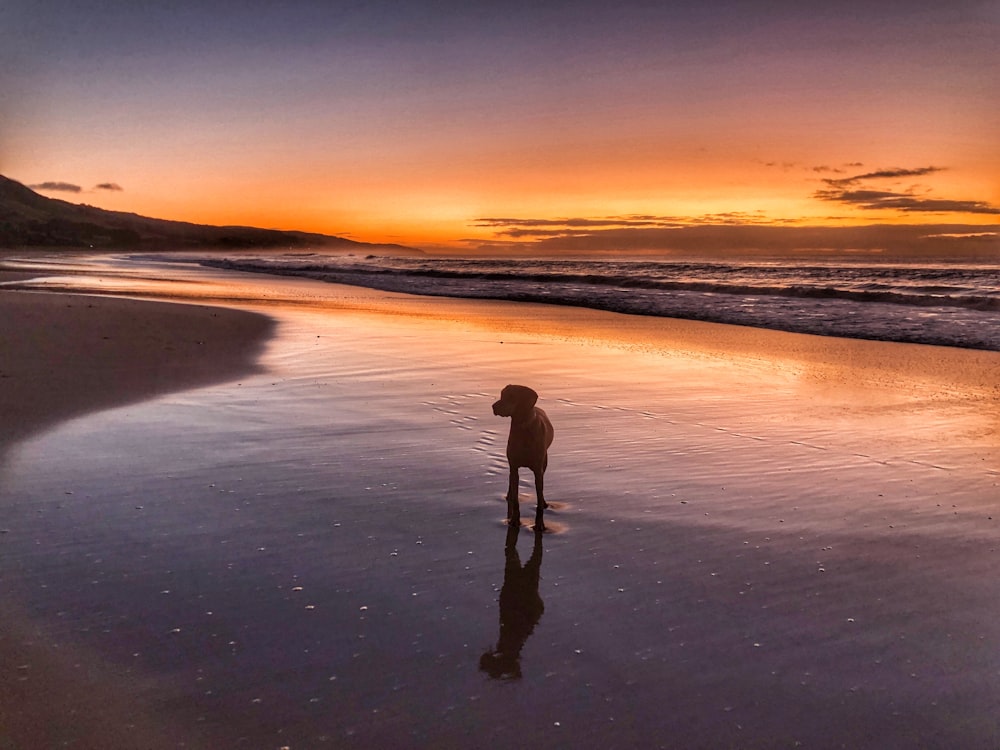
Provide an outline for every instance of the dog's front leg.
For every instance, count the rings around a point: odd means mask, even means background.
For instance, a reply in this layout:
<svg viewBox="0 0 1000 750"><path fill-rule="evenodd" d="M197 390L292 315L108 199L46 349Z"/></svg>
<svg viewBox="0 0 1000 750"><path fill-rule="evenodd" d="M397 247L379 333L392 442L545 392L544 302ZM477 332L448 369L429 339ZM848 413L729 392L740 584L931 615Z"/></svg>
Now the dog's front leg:
<svg viewBox="0 0 1000 750"><path fill-rule="evenodd" d="M536 510L535 529L538 531L545 531L544 520L544 509L549 506L544 499L544 470L533 470L536 491L537 503Z"/></svg>
<svg viewBox="0 0 1000 750"><path fill-rule="evenodd" d="M518 475L518 469L511 465L509 475L509 483L506 498L508 505L508 520L512 523L519 523L520 518L518 484L519 484Z"/></svg>

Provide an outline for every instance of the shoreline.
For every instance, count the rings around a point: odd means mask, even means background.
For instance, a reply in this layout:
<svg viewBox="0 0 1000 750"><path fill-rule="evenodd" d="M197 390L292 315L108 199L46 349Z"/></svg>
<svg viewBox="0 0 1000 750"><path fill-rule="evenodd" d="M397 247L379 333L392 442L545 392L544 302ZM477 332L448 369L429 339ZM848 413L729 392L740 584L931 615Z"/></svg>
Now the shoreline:
<svg viewBox="0 0 1000 750"><path fill-rule="evenodd" d="M23 432L7 480L18 504L1 539L26 576L24 637L35 651L10 660L55 659L48 689L24 698L26 707L74 723L54 698L82 663L91 678L75 683L98 713L83 732L134 723L121 686L136 685L145 747L179 746L196 726L263 747L468 746L469 735L499 748L520 746L498 723L515 714L538 746L730 746L908 747L922 738L944 737L975 748L1000 735L988 708L1000 694L992 672L998 586L987 576L1000 535L993 522L1000 454L995 357L985 352L842 340L562 308L415 297L312 282L254 281L231 275L194 274L188 281L148 286L124 279L136 294L261 311L279 321L276 337L231 353L222 371L243 378L239 389L214 369L217 387L140 403L156 389L139 367L127 410L99 412L55 430ZM546 604L540 620L521 640L523 678L496 682L478 669L481 652L497 638L497 593L512 561L503 547L504 423L488 413L494 390L509 381L535 384L557 429L546 493L554 503L538 593ZM44 305L53 316L102 309L142 356L163 357L163 343L136 326L152 313L196 364L204 353L182 333L191 322L213 320L226 309L55 294ZM72 318L106 347L98 317ZM87 345L73 362L78 369L105 350ZM52 408L44 426L85 412ZM533 553L528 531L519 539L520 564ZM23 348L27 360L64 349Z"/></svg>
<svg viewBox="0 0 1000 750"><path fill-rule="evenodd" d="M207 257L193 259L206 267L358 285L381 290L476 300L499 300L581 307L626 314L685 319L816 335L999 351L996 288L986 270L968 272L969 278L941 279L937 296L915 292L941 274L892 266L878 273L872 265L867 283L861 284L852 271L817 273L817 269L790 262L774 278L762 269L752 271L738 263L732 267L720 260L704 261L694 279L685 265L663 260L662 267L625 272L619 264L566 259L567 268L531 267L466 258L412 263L375 258L325 259L321 254L315 258L262 257L257 260Z"/></svg>
<svg viewBox="0 0 1000 750"><path fill-rule="evenodd" d="M835 371L849 365L864 382L881 388L916 378L934 383L945 389L972 389L985 398L1000 398L1000 351L926 344L830 336L681 318L660 317L546 303L431 296L334 283L293 276L246 271L224 271L213 279L213 268L196 264L153 264L149 270L123 276L122 282L92 279L101 272L83 266L67 271L74 280L63 279L37 288L33 282L53 274L54 268L44 266L36 273L3 269L0 255L0 280L16 280L4 274L17 274L25 284L11 286L12 290L33 288L71 294L84 292L102 296L218 305L222 307L249 307L261 310L284 306L382 314L474 325L490 331L563 338L582 337L629 351L676 350L697 354L744 357L749 361L779 360L822 380L838 377ZM205 278L205 283L160 283L162 275L176 276L175 281ZM275 291L282 288L292 289L292 293ZM544 321L544 331L540 330L538 320ZM147 272L152 283L144 283Z"/></svg>
<svg viewBox="0 0 1000 750"><path fill-rule="evenodd" d="M6 415L0 428L0 448L56 423L90 412L146 400L162 394L223 381L256 371L256 360L274 328L274 322L259 314L222 308L76 294L0 290L0 314L7 325L0 335L0 413Z"/></svg>

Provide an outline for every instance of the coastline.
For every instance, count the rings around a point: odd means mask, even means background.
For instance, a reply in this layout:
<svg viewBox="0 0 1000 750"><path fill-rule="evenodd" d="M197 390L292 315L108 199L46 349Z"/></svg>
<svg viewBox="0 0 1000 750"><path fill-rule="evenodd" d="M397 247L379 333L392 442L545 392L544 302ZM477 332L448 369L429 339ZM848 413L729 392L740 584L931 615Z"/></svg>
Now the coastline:
<svg viewBox="0 0 1000 750"><path fill-rule="evenodd" d="M995 282L996 266L963 266L852 264L848 259L841 268L816 259L812 263L792 261L774 265L719 259L688 262L670 259L633 264L627 261L565 259L508 261L461 258L426 260L312 256L307 254L237 258L197 257L203 266L356 285L390 291L468 299L490 299L581 307L633 315L692 320L815 335L1000 351L1000 289Z"/></svg>
<svg viewBox="0 0 1000 750"><path fill-rule="evenodd" d="M542 306L420 298L316 283L207 275L211 283L141 289L135 293L257 309L280 321L255 376L246 369L259 344L231 357L226 374L242 381L140 404L153 390L140 369L129 409L97 413L47 432L21 432L6 498L17 500L4 541L23 573L24 609L40 624L36 654L55 642L94 654L97 672L138 680L177 745L190 721L262 747L469 746L518 747L526 732L537 746L720 746L907 747L918 743L985 748L1000 735L990 707L1000 693L994 668L996 586L988 575L1000 537L993 523L1000 465L994 354L852 341ZM476 667L483 649L497 640L498 592L506 578L503 508L505 423L488 414L495 388L522 380L536 386L557 429L547 490L554 504L538 590L545 612L521 642L521 679L494 681ZM194 308L80 296L116 321ZM128 337L151 357L163 353L134 327ZM531 532L521 531L518 563L532 555ZM50 313L66 315L66 296L52 294ZM77 369L103 351L87 346L74 361ZM185 325L166 314L164 335L177 335ZM21 354L38 365L43 350L29 345ZM44 415L47 427L80 410ZM48 694L28 700L37 707L55 705ZM50 558L38 538L61 550Z"/></svg>

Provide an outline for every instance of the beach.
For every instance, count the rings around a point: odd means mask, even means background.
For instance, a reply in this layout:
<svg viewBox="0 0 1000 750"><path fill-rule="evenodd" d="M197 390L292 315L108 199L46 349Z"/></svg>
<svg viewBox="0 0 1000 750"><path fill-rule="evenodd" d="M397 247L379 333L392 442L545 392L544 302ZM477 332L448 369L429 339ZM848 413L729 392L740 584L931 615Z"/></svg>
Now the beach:
<svg viewBox="0 0 1000 750"><path fill-rule="evenodd" d="M168 392L226 380L240 373L254 372L257 354L273 325L267 317L225 310L102 297L0 292L0 353L0 480L6 489L6 464L15 443L65 420L104 408L138 402ZM0 656L5 674L0 693L0 747L177 747L179 742L192 742L198 733L151 718L153 710L134 699L136 684L87 649L46 635L45 623L33 619L8 590L3 602L5 613L0 631ZM28 280L37 274L0 271L0 281ZM14 585L10 573L19 566L6 549L5 584ZM5 493L3 537L17 532L7 528L12 497Z"/></svg>
<svg viewBox="0 0 1000 750"><path fill-rule="evenodd" d="M0 747L343 747L988 748L1000 745L1000 583L994 573L1000 554L1000 352L831 338L536 304L429 298L292 279L110 259L41 264L42 285L23 264L0 274L0 374L0 487L5 684L0 695ZM548 534L510 533L504 521L506 422L489 409L508 382L532 386L556 428L546 480ZM534 488L523 478L523 518L530 519Z"/></svg>

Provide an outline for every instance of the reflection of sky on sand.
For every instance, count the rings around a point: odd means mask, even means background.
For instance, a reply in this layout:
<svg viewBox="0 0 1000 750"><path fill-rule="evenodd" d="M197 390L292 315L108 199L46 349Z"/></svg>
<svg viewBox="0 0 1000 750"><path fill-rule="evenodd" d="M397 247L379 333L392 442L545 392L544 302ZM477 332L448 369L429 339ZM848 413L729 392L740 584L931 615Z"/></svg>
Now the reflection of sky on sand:
<svg viewBox="0 0 1000 750"><path fill-rule="evenodd" d="M264 355L265 372L228 385L188 392L74 421L16 448L4 478L5 549L24 564L18 579L5 575L60 638L81 639L124 668L149 672L199 714L250 727L293 747L326 741L335 746L459 746L472 735L483 746L522 748L527 731L536 747L643 745L651 737L672 737L678 745L739 746L748 736L824 746L832 736L854 747L891 747L897 738L943 733L959 747L983 738L975 729L1000 698L995 576L997 452L971 453L960 429L946 445L932 434L900 430L899 414L934 417L955 429L951 405L863 388L872 402L851 404L793 369L703 353L647 351L531 333L514 320L501 335L457 317L429 323L418 300L408 316L279 308L279 338ZM547 485L565 532L544 537L544 615L524 641L517 684L491 681L476 668L485 649L494 647L502 569L505 422L489 413L498 389L510 381L532 382L556 428ZM255 277L245 283L294 297L300 287ZM530 532L523 532L521 557L528 560Z"/></svg>
<svg viewBox="0 0 1000 750"><path fill-rule="evenodd" d="M23 271L37 271L40 275L36 279L7 282L8 287L54 291L113 294L170 298L199 298L224 300L233 298L233 290L240 288L239 284L221 274L214 274L209 270L177 263L167 264L151 259L141 259L134 256L124 259L113 256L80 256L69 258L55 256L5 260L4 265L12 270ZM267 288L263 285L258 293Z"/></svg>
<svg viewBox="0 0 1000 750"><path fill-rule="evenodd" d="M422 361L428 368L465 359L493 369L512 380L529 380L552 398L559 398L562 381L573 378L579 395L593 389L594 397L579 404L562 397L562 409L600 413L602 441L614 435L615 413L623 413L623 444L615 453L642 454L663 420L732 435L734 440L773 442L778 451L789 445L812 444L877 461L898 461L990 473L1000 471L1000 438L988 381L966 392L925 373L927 363L960 355L988 359L996 354L915 346L891 347L892 358L871 364L871 343L839 339L830 359L800 356L796 344L776 353L769 340L812 340L735 327L707 328L705 342L685 338L675 345L641 338L657 328L654 320L539 307L539 313L568 314L571 327L539 331L530 306L505 305L500 319L480 312L491 308L462 300L413 297L299 279L242 274L149 257L122 259L96 255L67 266L60 259L24 261L22 268L68 268L71 273L15 283L21 288L115 294L208 303L282 306L282 315L306 334L289 336L270 355L270 365L292 367L319 376L327 363L316 356L318 343L307 332L329 326L348 328L370 342L385 341L386 373ZM431 335L423 326L432 319L445 335ZM726 351L728 345L749 340L743 351ZM632 433L636 418L644 420L642 435ZM351 316L345 323L319 311ZM715 345L721 330L734 339ZM769 337L757 354L755 337Z"/></svg>
<svg viewBox="0 0 1000 750"><path fill-rule="evenodd" d="M68 263L60 257L6 263L17 270L39 268L46 275L53 267L71 272L11 283L18 288L134 296L218 304L282 306L282 315L309 315L308 309L351 315L348 326L375 341L381 338L398 356L386 368L423 360L430 367L471 356L476 362L537 383L557 399L563 378L571 377L599 391L593 408L630 411L646 420L674 417L692 425L718 414L727 424L710 428L738 435L750 426L760 441L774 430L780 444L783 431L794 437L804 430L820 441L881 460L909 460L1000 471L996 457L1000 444L991 393L995 388L991 378L979 381L939 365L950 357L970 356L987 364L998 358L995 353L916 346L892 346L880 361L870 355L881 346L870 342L828 338L838 346L824 359L822 348L802 355L802 340L825 341L816 337L798 337L735 327L705 327L701 342L688 334L678 341L642 338L658 332L655 319L501 303L499 318L488 304L449 299L416 297L298 279L235 273L153 257L90 256ZM289 337L271 355L277 363L303 368L323 368L315 359L316 342ZM297 321L306 330L336 323L320 312L318 316ZM431 319L449 333L432 336L422 326ZM540 331L533 316L549 312L555 317ZM794 342L783 350L772 341ZM615 405L601 406L611 395ZM559 326L560 315L570 322Z"/></svg>

